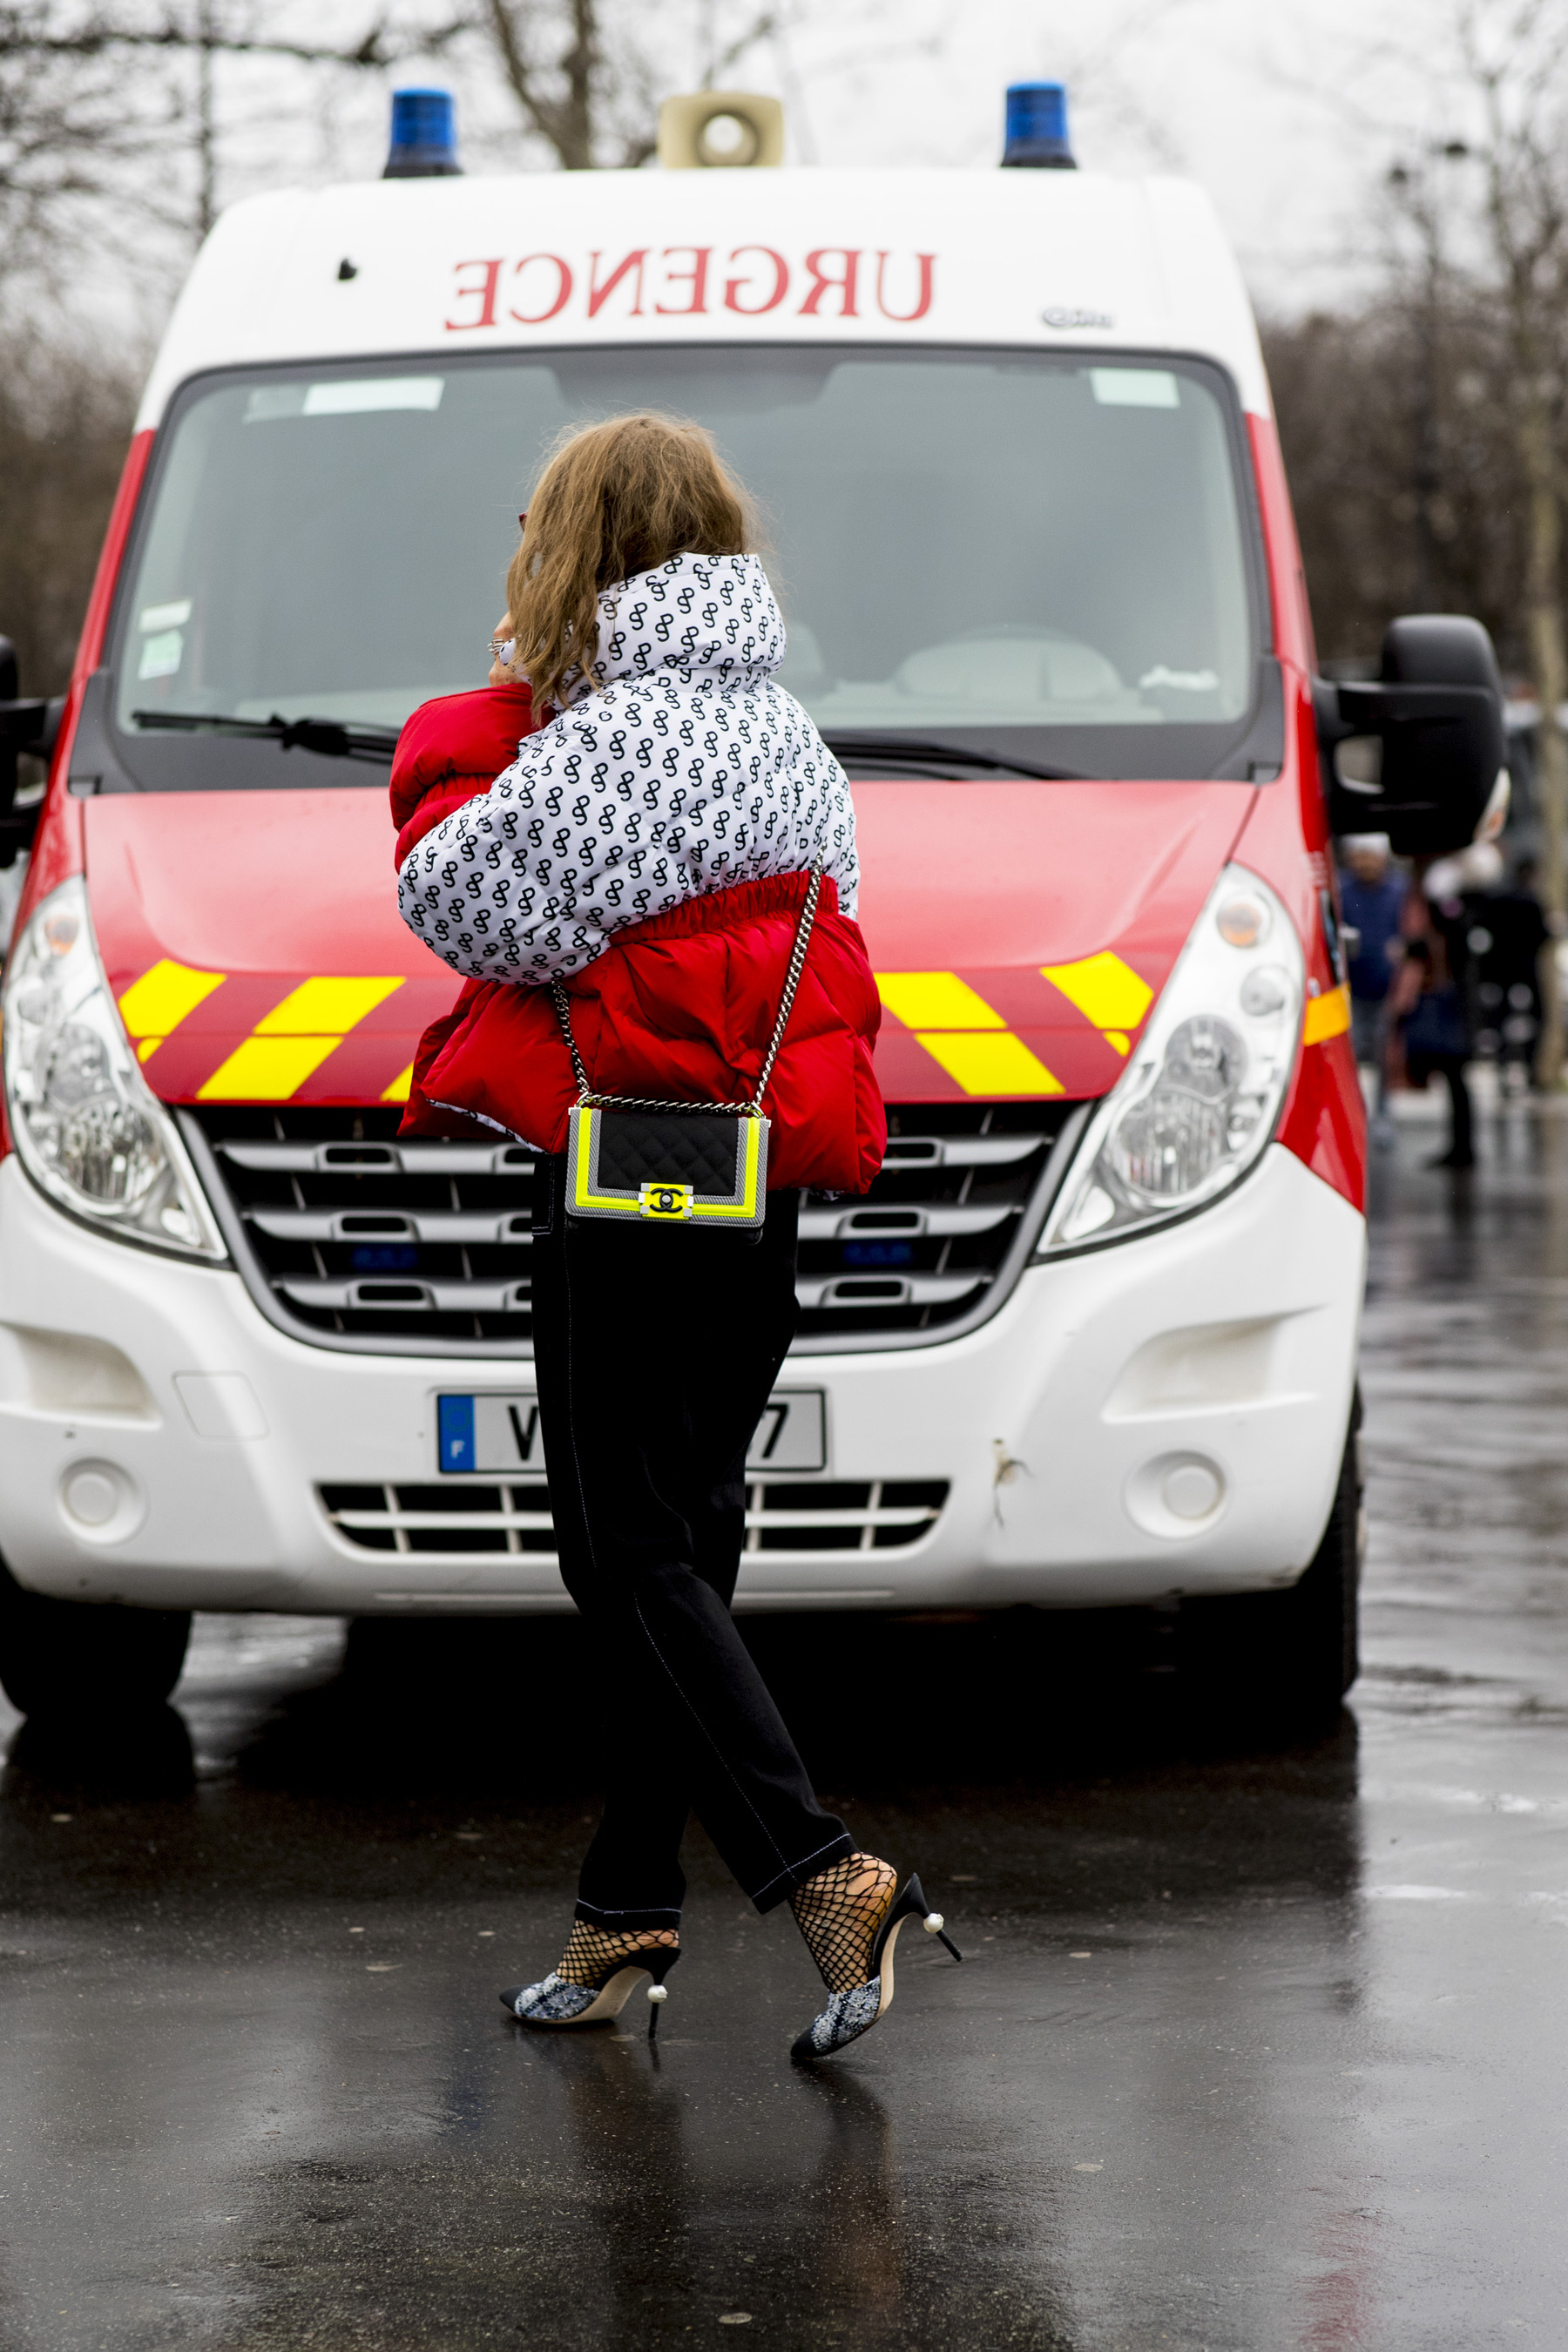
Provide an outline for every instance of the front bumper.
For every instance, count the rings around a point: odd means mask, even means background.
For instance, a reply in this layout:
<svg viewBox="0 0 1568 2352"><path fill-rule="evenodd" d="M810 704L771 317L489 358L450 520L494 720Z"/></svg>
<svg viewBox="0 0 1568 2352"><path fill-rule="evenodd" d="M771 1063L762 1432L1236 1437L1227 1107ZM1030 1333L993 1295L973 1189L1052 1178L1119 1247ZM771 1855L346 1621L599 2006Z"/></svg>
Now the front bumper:
<svg viewBox="0 0 1568 2352"><path fill-rule="evenodd" d="M1364 1265L1364 1222L1345 1201L1276 1145L1247 1182L1220 1204L1165 1232L1026 1271L998 1314L964 1338L923 1348L798 1359L780 1385L826 1391L829 1459L816 1484L947 1481L947 1498L930 1532L901 1547L748 1553L739 1608L914 1610L1119 1604L1289 1584L1310 1559L1328 1516L1348 1423ZM570 1608L549 1552L366 1551L328 1518L322 1488L435 1486L437 1393L532 1389L531 1364L346 1354L301 1343L266 1321L234 1273L189 1265L102 1238L66 1219L37 1193L13 1155L0 1169L0 1549L22 1583L60 1597L174 1607L361 1613L500 1613ZM808 1505L813 1477L790 1480Z"/></svg>

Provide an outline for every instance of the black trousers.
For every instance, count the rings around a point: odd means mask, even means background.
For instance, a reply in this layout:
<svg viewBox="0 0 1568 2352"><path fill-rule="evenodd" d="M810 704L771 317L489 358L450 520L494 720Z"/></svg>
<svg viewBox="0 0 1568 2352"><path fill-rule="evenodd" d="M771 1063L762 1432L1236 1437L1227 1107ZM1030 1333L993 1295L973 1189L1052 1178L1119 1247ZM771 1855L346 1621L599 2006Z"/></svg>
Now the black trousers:
<svg viewBox="0 0 1568 2352"><path fill-rule="evenodd" d="M676 1926L685 1889L678 1852L689 1811L694 1811L745 1893L762 1912L855 1847L842 1822L819 1808L788 1731L730 1615L744 1529L744 1457L795 1326L796 1193L773 1194L762 1239L565 1218L563 1157L539 1160L532 1265L535 1364L551 1502L565 1586L601 1643L608 1788L604 1814L580 1874L578 1916L618 1929Z"/></svg>
<svg viewBox="0 0 1568 2352"><path fill-rule="evenodd" d="M1406 1071L1413 1086L1426 1088L1433 1073L1441 1074L1449 1091L1451 1109L1450 1152L1459 1163L1469 1165L1473 1159L1473 1111L1466 1076L1466 1057L1462 1055L1411 1053L1407 1056Z"/></svg>

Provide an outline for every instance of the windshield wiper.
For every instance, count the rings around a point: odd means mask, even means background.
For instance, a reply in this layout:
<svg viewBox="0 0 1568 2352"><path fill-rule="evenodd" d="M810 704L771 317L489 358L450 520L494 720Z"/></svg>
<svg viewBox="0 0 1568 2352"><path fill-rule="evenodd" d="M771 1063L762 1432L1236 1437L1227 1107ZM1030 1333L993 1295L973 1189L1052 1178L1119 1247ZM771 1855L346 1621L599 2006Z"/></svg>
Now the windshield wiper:
<svg viewBox="0 0 1568 2352"><path fill-rule="evenodd" d="M323 757L360 760L386 764L392 760L400 730L307 718L289 721L276 715L266 720L251 720L231 715L136 710L131 714L136 726L186 731L213 731L249 740L276 741L283 749L303 748Z"/></svg>
<svg viewBox="0 0 1568 2352"><path fill-rule="evenodd" d="M865 761L879 766L972 766L992 772L1009 773L1046 781L1092 781L1081 772L1047 767L924 738L828 734L823 738L829 751L842 761Z"/></svg>

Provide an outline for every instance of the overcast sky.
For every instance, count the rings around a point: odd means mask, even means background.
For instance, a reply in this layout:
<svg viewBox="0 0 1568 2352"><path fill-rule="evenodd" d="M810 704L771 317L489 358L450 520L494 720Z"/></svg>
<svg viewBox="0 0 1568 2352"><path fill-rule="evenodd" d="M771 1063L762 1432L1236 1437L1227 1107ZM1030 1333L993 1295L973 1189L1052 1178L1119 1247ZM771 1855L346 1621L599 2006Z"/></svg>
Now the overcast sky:
<svg viewBox="0 0 1568 2352"><path fill-rule="evenodd" d="M1383 228L1377 192L1389 161L1465 129L1462 113L1436 79L1437 37L1453 0L784 0L785 37L753 48L731 79L784 97L795 163L987 167L999 157L1004 90L1009 79L1059 77L1069 83L1076 148L1083 166L1114 171L1179 170L1198 178L1217 203L1259 303L1279 313L1343 298L1363 283ZM514 105L493 74L447 59L391 74L306 83L293 69L225 61L219 96L229 122L220 199L292 182L375 176L384 158L389 89L397 82L442 81L457 89L463 147L470 170L507 169L523 161ZM637 22L668 38L658 62L666 88L696 81L686 37L707 11L722 34L756 10L737 0L637 0ZM268 0L269 22L355 37L365 22L364 0Z"/></svg>
<svg viewBox="0 0 1568 2352"><path fill-rule="evenodd" d="M958 6L911 0L898 12L906 26L923 10L932 32L947 26L940 55L894 58L848 79L808 79L805 112L822 161L897 158L984 167L998 155L1004 89L1009 80L1040 76L1068 81L1076 151L1083 166L1118 171L1177 170L1197 177L1216 202L1258 298L1287 310L1335 292L1372 240L1366 196L1382 173L1390 140L1368 79L1379 84L1390 124L1421 110L1412 92L1384 91L1371 52L1379 35L1395 43L1411 20L1406 0L963 0ZM830 37L821 32L801 50L829 49ZM1444 2L1429 0L1428 23Z"/></svg>

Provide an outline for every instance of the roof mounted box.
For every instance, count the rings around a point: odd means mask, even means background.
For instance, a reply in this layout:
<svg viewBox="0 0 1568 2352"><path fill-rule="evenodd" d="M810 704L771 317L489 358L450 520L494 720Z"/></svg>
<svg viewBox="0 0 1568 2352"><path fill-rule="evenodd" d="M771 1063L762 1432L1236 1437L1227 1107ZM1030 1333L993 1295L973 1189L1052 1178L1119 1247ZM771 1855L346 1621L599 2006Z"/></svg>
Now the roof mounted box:
<svg viewBox="0 0 1568 2352"><path fill-rule="evenodd" d="M769 96L734 91L711 90L668 98L660 107L657 159L665 169L779 167L784 160L784 111L779 100Z"/></svg>

